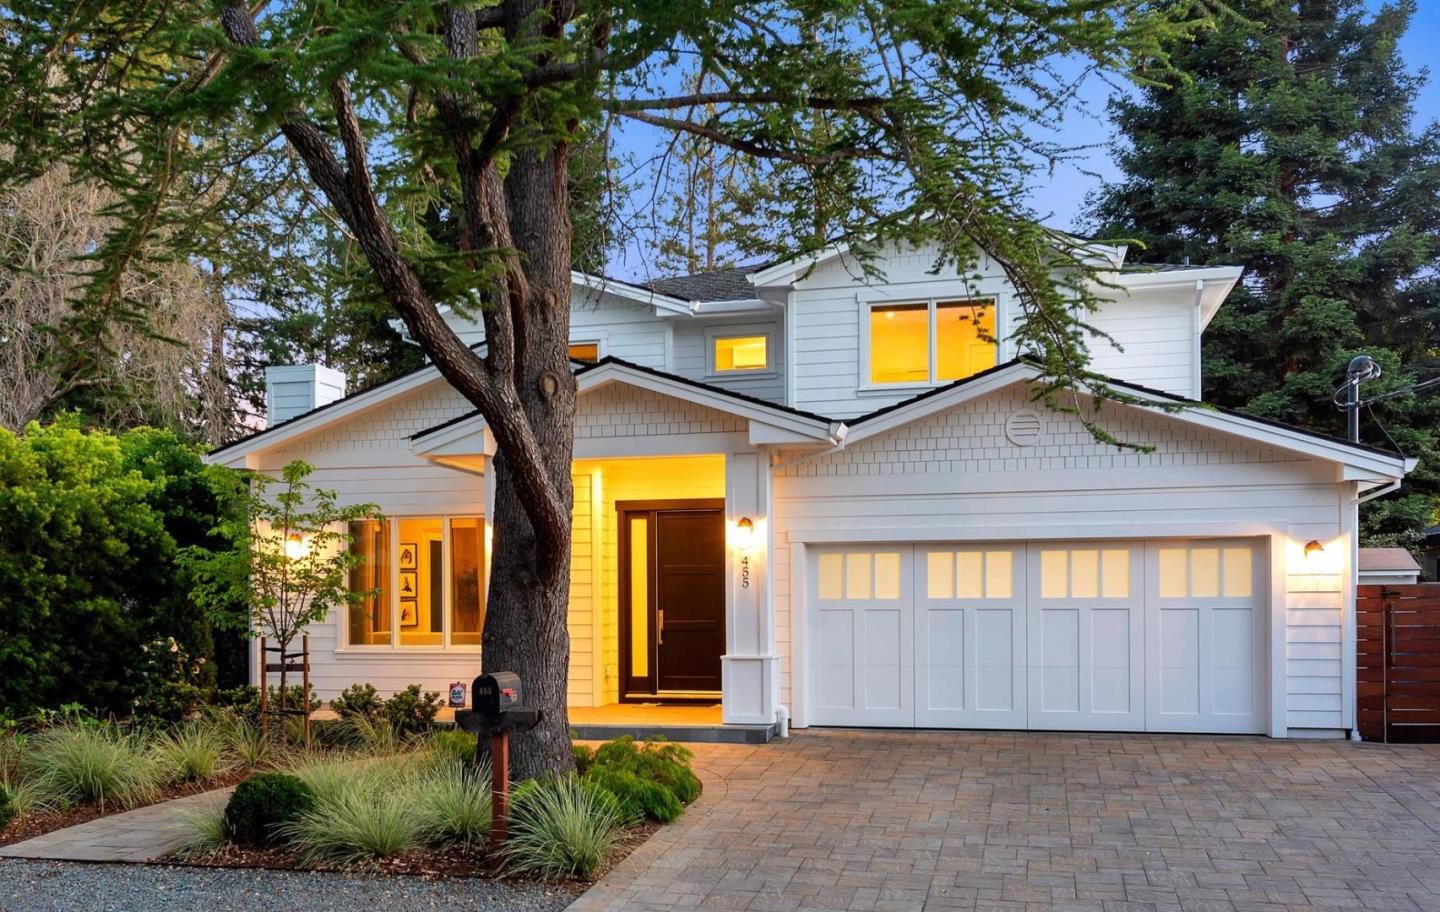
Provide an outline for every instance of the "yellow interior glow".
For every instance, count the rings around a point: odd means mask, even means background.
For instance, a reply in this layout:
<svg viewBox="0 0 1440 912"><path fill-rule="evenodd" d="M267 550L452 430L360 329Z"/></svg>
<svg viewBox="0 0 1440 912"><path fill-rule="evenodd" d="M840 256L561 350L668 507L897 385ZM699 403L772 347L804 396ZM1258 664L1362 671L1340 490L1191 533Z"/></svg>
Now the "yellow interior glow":
<svg viewBox="0 0 1440 912"><path fill-rule="evenodd" d="M874 306L870 312L870 383L877 384L922 383L953 380L970 376L995 365L997 355L995 305L982 301L938 302L934 308L935 362L932 376L930 353L932 312L929 304L919 303Z"/></svg>
<svg viewBox="0 0 1440 912"><path fill-rule="evenodd" d="M645 517L631 517L629 532L630 569L629 580L631 659L632 664L631 675L635 677L646 677L648 673L648 654L649 650L648 629L649 622L648 599L648 524Z"/></svg>
<svg viewBox="0 0 1440 912"><path fill-rule="evenodd" d="M485 544L483 522L478 518L456 518L451 520L450 534L451 550L451 594L453 626L451 633L451 644L480 646L485 612L485 591L486 579L484 559Z"/></svg>
<svg viewBox="0 0 1440 912"><path fill-rule="evenodd" d="M360 601L348 607L348 642L352 645L390 645L389 556L389 521L361 520L350 523L351 548L361 559L350 571L350 586L352 591L368 593Z"/></svg>
<svg viewBox="0 0 1440 912"><path fill-rule="evenodd" d="M443 597L435 587L444 569L437 561L442 534L440 518L402 518L397 522L400 557L397 591L399 602L399 641L401 646L439 646L443 644Z"/></svg>
<svg viewBox="0 0 1440 912"><path fill-rule="evenodd" d="M905 304L873 307L870 314L870 364L871 382L875 384L914 383L928 382L929 376L928 304Z"/></svg>
<svg viewBox="0 0 1440 912"><path fill-rule="evenodd" d="M767 338L764 334L756 336L716 338L715 343L714 363L716 372L756 370L768 369L768 351Z"/></svg>
<svg viewBox="0 0 1440 912"><path fill-rule="evenodd" d="M995 325L995 306L982 302L941 302L936 306L936 366L937 380L952 380L964 378L994 366L996 362Z"/></svg>
<svg viewBox="0 0 1440 912"><path fill-rule="evenodd" d="M571 359L589 363L596 363L599 359L599 344L594 342L585 343L571 343L568 348L568 354Z"/></svg>

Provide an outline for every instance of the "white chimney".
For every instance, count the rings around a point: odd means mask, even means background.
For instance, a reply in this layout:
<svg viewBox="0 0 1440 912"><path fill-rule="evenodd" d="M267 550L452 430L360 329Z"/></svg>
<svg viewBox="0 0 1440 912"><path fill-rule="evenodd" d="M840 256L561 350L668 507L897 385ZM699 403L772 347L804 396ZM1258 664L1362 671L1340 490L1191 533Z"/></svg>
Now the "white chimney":
<svg viewBox="0 0 1440 912"><path fill-rule="evenodd" d="M270 366L265 369L267 427L272 427L280 423L299 416L344 397L346 393L346 376L343 372L318 364Z"/></svg>

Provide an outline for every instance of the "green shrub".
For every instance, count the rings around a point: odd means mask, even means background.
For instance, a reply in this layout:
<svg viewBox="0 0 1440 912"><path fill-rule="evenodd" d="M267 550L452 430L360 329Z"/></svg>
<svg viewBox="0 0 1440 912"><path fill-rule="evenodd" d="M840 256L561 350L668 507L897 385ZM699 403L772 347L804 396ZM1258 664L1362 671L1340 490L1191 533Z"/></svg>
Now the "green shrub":
<svg viewBox="0 0 1440 912"><path fill-rule="evenodd" d="M584 781L603 789L615 797L627 821L634 822L646 819L669 824L683 813L684 807L674 793L659 782L641 778L632 772L609 766L597 765L591 767L584 777Z"/></svg>
<svg viewBox="0 0 1440 912"><path fill-rule="evenodd" d="M615 798L607 791L584 781L576 776L571 775L557 778L527 781L513 792L509 824L509 837L502 851L508 865L513 871L554 879L576 876L589 877L601 867L614 847L625 818Z"/></svg>
<svg viewBox="0 0 1440 912"><path fill-rule="evenodd" d="M453 728L436 731L431 737L430 742L437 755L447 760L457 761L463 764L471 764L476 760L478 736Z"/></svg>
<svg viewBox="0 0 1440 912"><path fill-rule="evenodd" d="M700 781L691 769L692 753L680 745L662 741L649 741L639 745L632 737L625 736L603 744L596 751L592 767L605 767L629 772L644 780L658 782L672 792L682 805L688 805L700 796L702 789Z"/></svg>
<svg viewBox="0 0 1440 912"><path fill-rule="evenodd" d="M156 764L139 738L121 733L112 726L68 722L36 734L32 749L24 759L25 770L38 781L43 792L56 803L97 802L103 807L106 802L117 801L128 806L148 800L155 794L161 777Z"/></svg>
<svg viewBox="0 0 1440 912"><path fill-rule="evenodd" d="M216 705L231 710L247 720L258 723L260 715L259 691L257 687L246 685L222 691L217 694ZM312 688L309 692L309 700L305 701L305 691L302 684L292 684L285 688L287 708L297 708L307 704L312 713L325 705ZM279 724L278 708L280 691L278 686L273 685L268 688L267 695L268 704L272 714L271 719L272 729Z"/></svg>
<svg viewBox="0 0 1440 912"><path fill-rule="evenodd" d="M295 775L280 773L261 773L240 783L232 794L224 814L225 825L235 841L244 845L269 845L282 827L290 824L312 809L316 802L315 793L307 783Z"/></svg>
<svg viewBox="0 0 1440 912"><path fill-rule="evenodd" d="M429 845L476 845L484 842L490 832L492 817L489 767L485 764L473 765L446 757L415 783L413 800L421 821L423 840Z"/></svg>
<svg viewBox="0 0 1440 912"><path fill-rule="evenodd" d="M330 707L343 719L355 716L363 717L373 722L379 721L385 717L385 701L380 697L376 688L369 684L353 684L342 692L337 698L330 701Z"/></svg>
<svg viewBox="0 0 1440 912"><path fill-rule="evenodd" d="M161 775L166 781L176 783L205 782L229 770L231 766L226 733L214 725L192 723L160 735L151 749Z"/></svg>
<svg viewBox="0 0 1440 912"><path fill-rule="evenodd" d="M431 729L441 707L440 693L432 691L422 693L420 685L414 684L394 694L385 704L385 715L396 732L404 736L425 733Z"/></svg>
<svg viewBox="0 0 1440 912"><path fill-rule="evenodd" d="M136 664L135 696L132 705L133 717L170 724L181 722L193 714L208 694L205 687L206 659L203 655L194 657L173 637L162 637L141 645L139 660Z"/></svg>
<svg viewBox="0 0 1440 912"><path fill-rule="evenodd" d="M595 754L594 750L587 745L574 743L572 741L572 753L578 775L584 775L594 760Z"/></svg>

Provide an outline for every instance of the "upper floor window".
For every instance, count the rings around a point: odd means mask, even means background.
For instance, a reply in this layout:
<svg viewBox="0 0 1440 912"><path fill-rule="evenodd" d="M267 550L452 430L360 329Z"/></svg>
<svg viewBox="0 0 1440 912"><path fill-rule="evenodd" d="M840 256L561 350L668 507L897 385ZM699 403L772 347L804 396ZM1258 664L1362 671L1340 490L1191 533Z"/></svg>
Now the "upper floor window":
<svg viewBox="0 0 1440 912"><path fill-rule="evenodd" d="M770 338L768 332L742 335L717 335L712 338L711 372L716 374L727 373L770 370Z"/></svg>
<svg viewBox="0 0 1440 912"><path fill-rule="evenodd" d="M573 342L568 345L568 357L573 360L593 364L599 360L599 342Z"/></svg>
<svg viewBox="0 0 1440 912"><path fill-rule="evenodd" d="M351 646L393 646L442 648L452 646L479 646L485 607L485 541L483 520L478 517L436 517L360 521L351 524L352 547L360 559L351 571L350 588L368 593L361 602L348 606L347 643Z"/></svg>
<svg viewBox="0 0 1440 912"><path fill-rule="evenodd" d="M869 383L876 385L903 384L925 384L960 379L994 366L997 358L995 305L992 300L931 301L870 305L868 316L869 342Z"/></svg>

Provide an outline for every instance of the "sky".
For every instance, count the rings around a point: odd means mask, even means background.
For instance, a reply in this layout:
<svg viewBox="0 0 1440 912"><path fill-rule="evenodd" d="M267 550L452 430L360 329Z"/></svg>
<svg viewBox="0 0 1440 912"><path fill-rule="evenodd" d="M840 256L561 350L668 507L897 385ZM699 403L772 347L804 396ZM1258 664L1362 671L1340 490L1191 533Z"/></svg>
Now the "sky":
<svg viewBox="0 0 1440 912"><path fill-rule="evenodd" d="M1106 103L1118 87L1098 77L1091 77L1078 93L1077 104L1050 129L1036 128L1036 136L1074 150L1067 161L1058 164L1052 172L1037 174L1029 202L1045 223L1060 229L1079 229L1086 195L1120 176L1109 147L1113 132L1106 119ZM1411 72L1419 72L1440 42L1440 0L1418 0L1418 8L1401 43L1401 54ZM619 250L607 269L615 277L639 282L654 277L643 231ZM1440 85L1434 72L1429 83L1423 87L1416 101L1415 122L1418 130L1440 119ZM618 149L644 159L650 152L639 145L653 141L654 134L622 130L618 139ZM630 199L631 208L644 212L649 192ZM1381 7L1383 0L1365 0L1371 10Z"/></svg>
<svg viewBox="0 0 1440 912"><path fill-rule="evenodd" d="M1070 112L1047 137L1069 147L1088 147L1077 154L1073 162L1060 165L1043 183L1037 183L1031 194L1031 204L1047 223L1063 229L1077 229L1086 195L1108 181L1117 180L1120 176L1108 146L1112 131L1104 117L1105 107L1113 87L1093 77L1081 94L1081 109ZM1431 57L1440 39L1440 0L1419 0L1419 7L1401 44L1402 55L1410 72L1418 72ZM1418 130L1440 118L1440 89L1436 73L1432 72L1430 81L1421 91L1416 103L1415 122ZM1373 10L1381 6L1380 0L1368 0L1366 5Z"/></svg>

